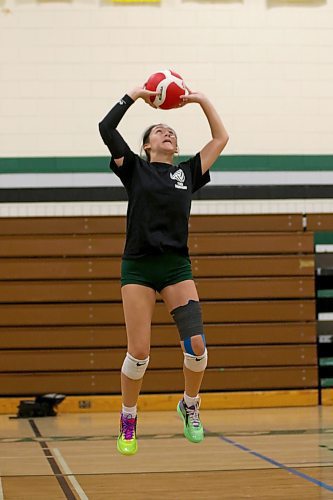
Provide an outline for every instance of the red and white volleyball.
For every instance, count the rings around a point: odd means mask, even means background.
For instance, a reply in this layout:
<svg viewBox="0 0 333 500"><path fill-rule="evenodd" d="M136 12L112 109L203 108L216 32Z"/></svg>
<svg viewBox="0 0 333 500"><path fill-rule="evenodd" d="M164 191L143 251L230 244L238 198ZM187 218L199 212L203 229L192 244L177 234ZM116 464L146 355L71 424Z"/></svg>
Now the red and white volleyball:
<svg viewBox="0 0 333 500"><path fill-rule="evenodd" d="M151 102L157 107L165 110L179 107L182 101L180 98L181 95L187 95L188 93L183 78L177 73L171 70L162 70L151 75L145 84L145 89L153 91L159 91L158 95L150 97Z"/></svg>

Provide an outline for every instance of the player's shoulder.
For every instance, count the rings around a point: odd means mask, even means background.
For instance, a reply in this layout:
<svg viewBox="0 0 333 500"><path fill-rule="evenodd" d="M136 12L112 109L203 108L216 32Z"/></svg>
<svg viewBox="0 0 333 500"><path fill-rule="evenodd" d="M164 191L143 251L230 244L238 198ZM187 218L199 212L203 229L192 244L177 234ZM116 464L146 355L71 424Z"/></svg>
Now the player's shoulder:
<svg viewBox="0 0 333 500"><path fill-rule="evenodd" d="M199 162L200 165L200 153L196 153L195 155L190 156L179 163L179 164L175 166L184 170L190 168L191 168Z"/></svg>

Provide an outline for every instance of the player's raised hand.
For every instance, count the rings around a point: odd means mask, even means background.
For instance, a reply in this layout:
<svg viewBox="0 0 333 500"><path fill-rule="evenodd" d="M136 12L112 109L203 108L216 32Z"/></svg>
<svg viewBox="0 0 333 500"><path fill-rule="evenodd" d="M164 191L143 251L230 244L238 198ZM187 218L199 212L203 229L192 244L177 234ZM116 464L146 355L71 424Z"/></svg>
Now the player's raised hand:
<svg viewBox="0 0 333 500"><path fill-rule="evenodd" d="M201 104L203 102L207 99L205 95L201 92L192 91L186 86L188 93L181 96L179 97L182 101L181 107L182 106L183 106L190 103L197 103Z"/></svg>
<svg viewBox="0 0 333 500"><path fill-rule="evenodd" d="M128 94L133 100L137 100L139 98L143 99L146 103L155 109L156 109L156 107L151 101L150 97L154 97L160 93L157 91L152 91L148 90L143 86L138 86L131 90Z"/></svg>

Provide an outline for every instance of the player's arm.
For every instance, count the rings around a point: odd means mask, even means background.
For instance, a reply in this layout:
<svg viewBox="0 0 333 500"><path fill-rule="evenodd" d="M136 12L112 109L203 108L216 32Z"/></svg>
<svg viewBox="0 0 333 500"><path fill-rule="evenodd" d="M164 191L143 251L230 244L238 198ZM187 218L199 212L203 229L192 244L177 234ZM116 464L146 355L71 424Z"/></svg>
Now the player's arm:
<svg viewBox="0 0 333 500"><path fill-rule="evenodd" d="M123 98L118 101L99 124L99 129L101 137L108 148L116 165L119 167L123 164L124 156L129 147L116 128L126 112L134 102L134 101L127 93Z"/></svg>
<svg viewBox="0 0 333 500"><path fill-rule="evenodd" d="M149 95L157 95L157 92L152 92L139 87L137 87L129 92L121 99L116 103L110 111L99 124L99 128L100 134L104 142L107 146L113 158L115 164L119 167L123 165L125 153L130 149L117 129L118 124L131 105L140 97L144 99L150 105Z"/></svg>
<svg viewBox="0 0 333 500"><path fill-rule="evenodd" d="M203 174L211 167L225 147L229 139L228 134L223 124L221 119L214 106L204 94L197 92L192 92L190 90L188 95L183 96L183 100L184 104L191 103L199 103L208 121L210 127L212 138L201 150L200 155Z"/></svg>

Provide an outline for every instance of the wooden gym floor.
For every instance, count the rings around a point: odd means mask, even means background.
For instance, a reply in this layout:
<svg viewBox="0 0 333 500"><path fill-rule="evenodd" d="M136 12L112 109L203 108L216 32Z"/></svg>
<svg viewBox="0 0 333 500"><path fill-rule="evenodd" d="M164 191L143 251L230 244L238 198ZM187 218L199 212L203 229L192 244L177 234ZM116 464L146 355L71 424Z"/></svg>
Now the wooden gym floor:
<svg viewBox="0 0 333 500"><path fill-rule="evenodd" d="M0 500L56 500L65 499L116 500L177 499L189 498L193 500L256 498L254 499L333 499L333 407L277 408L230 410L202 410L201 415L206 431L206 438L202 444L192 444L183 439L181 421L175 412L140 412L138 425L139 451L135 457L125 457L118 454L115 447L115 439L118 428L118 413L62 414L52 418L12 419L5 415L0 415Z"/></svg>

